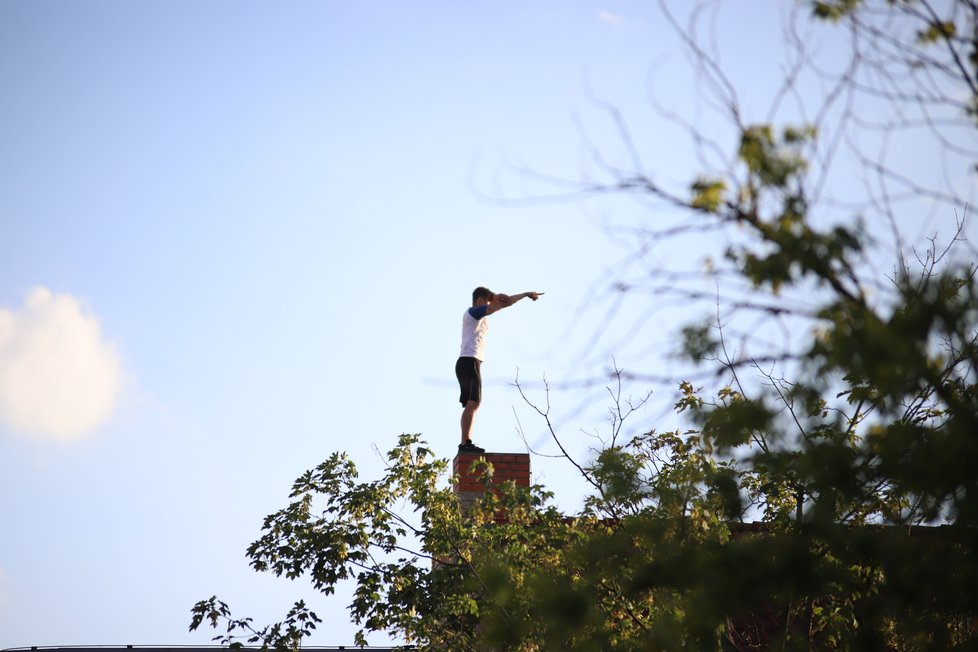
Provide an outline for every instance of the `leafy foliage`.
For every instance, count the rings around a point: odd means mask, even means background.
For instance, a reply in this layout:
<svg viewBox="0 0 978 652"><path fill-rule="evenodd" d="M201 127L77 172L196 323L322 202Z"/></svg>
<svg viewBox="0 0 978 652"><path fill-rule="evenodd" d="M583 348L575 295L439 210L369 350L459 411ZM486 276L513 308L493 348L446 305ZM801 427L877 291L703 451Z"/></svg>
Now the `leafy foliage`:
<svg viewBox="0 0 978 652"><path fill-rule="evenodd" d="M690 184L687 199L665 196L654 182L630 184L680 205L692 216L738 230L723 252L729 271L765 300L749 304L756 312L788 318L802 345L783 355L729 357L722 320L690 324L682 331L685 355L720 369L710 390L683 380L675 407L689 427L663 433L651 428L625 439L618 418L614 438L586 464L568 458L593 489L578 515L560 514L545 488L499 485L464 511L446 478L448 462L435 458L418 435L404 435L388 456L387 473L378 480L360 481L354 463L339 452L295 482L288 506L265 519L261 537L247 549L254 569L309 582L327 596L344 580L356 585L349 616L362 628L358 643L370 632L385 631L426 650L868 649L909 650L978 649L978 472L978 288L975 261L956 256L965 219L947 246L932 238L913 264L902 260L884 285L866 277L865 257L875 244L857 218L844 223L813 219L810 164L817 127L742 126L730 175L703 174ZM900 51L943 74L953 70L918 49L943 47L964 95L976 98L974 43L960 35L975 33L974 5L955 1L951 17L940 17L926 1L868 2L841 0L810 3L814 17L865 28L864 12L889 10L916 25L915 38ZM256 630L249 619L234 620L227 605L213 597L194 606L192 626L225 627L219 639L293 650L321 621L300 601L281 623ZM804 311L782 300L787 291L807 296ZM616 415L628 414L613 391ZM489 483L491 465L479 467Z"/></svg>

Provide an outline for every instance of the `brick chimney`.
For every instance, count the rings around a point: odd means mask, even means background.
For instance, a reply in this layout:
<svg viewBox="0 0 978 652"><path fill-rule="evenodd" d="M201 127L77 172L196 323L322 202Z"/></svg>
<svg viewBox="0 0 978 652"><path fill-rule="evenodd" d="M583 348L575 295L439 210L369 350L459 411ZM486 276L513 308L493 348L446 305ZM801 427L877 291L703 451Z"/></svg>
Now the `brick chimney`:
<svg viewBox="0 0 978 652"><path fill-rule="evenodd" d="M459 452L453 462L453 472L458 479L454 488L464 512L485 493L486 487L482 484L478 472L473 473L471 469L473 462L484 457L493 467L492 485L498 485L512 479L518 487L530 487L530 456L526 453L465 453ZM505 520L505 516L499 515L496 520Z"/></svg>

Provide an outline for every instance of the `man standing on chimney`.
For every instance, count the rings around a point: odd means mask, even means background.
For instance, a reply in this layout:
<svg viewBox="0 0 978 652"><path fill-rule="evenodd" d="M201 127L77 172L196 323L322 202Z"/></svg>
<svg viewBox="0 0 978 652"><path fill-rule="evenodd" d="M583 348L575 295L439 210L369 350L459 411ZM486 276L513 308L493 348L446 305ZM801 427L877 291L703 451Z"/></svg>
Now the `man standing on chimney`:
<svg viewBox="0 0 978 652"><path fill-rule="evenodd" d="M481 403L482 395L481 366L483 359L486 334L488 330L488 316L525 298L535 301L543 294L536 292L526 292L514 295L496 294L484 287L479 286L472 292L472 307L465 311L462 318L462 338L460 356L456 364L456 374L460 388L460 402L463 407L461 419L461 440L459 451L473 453L483 453L484 449L477 446L471 441L471 430L474 415Z"/></svg>

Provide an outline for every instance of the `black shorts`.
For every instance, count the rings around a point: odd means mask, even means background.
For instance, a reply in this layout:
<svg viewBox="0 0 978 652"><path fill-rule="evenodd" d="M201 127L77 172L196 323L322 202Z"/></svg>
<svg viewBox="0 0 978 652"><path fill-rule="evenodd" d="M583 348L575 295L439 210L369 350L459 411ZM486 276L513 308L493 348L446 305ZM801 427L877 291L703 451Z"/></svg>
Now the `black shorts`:
<svg viewBox="0 0 978 652"><path fill-rule="evenodd" d="M457 361L455 370L460 389L460 403L464 406L470 401L481 402L482 379L481 378L481 361L473 357L460 357Z"/></svg>

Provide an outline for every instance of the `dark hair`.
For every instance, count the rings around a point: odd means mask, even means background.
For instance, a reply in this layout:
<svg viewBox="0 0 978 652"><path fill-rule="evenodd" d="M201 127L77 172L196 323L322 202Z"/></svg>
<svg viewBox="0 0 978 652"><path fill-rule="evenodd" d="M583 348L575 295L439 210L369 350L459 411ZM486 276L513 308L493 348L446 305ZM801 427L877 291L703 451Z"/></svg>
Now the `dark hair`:
<svg viewBox="0 0 978 652"><path fill-rule="evenodd" d="M484 298L488 301L491 301L494 295L495 294L485 287L479 286L473 290L472 297L472 303L474 304L480 298Z"/></svg>

